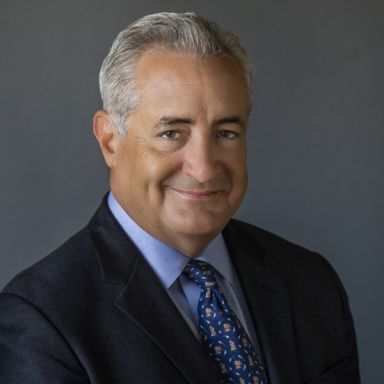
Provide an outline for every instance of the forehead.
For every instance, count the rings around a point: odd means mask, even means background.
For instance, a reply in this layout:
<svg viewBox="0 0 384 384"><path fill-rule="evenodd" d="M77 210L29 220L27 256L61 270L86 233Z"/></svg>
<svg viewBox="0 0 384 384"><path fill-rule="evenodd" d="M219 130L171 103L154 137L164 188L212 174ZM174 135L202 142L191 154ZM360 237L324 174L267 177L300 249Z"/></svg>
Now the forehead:
<svg viewBox="0 0 384 384"><path fill-rule="evenodd" d="M209 98L217 100L219 99L228 104L240 103L249 105L249 100L246 82L242 71L238 63L232 57L200 57L196 55L181 53L162 48L152 48L144 53L137 62L136 69L136 80L137 88L142 97L160 100L166 98L181 98L194 97L203 100Z"/></svg>
<svg viewBox="0 0 384 384"><path fill-rule="evenodd" d="M217 69L224 73L229 72L237 72L242 77L240 66L235 59L230 56L201 56L196 54L179 52L165 47L155 46L144 51L139 58L136 66L137 72L140 72L151 69L162 70L180 70L180 63L188 67L192 66L197 67L205 65L205 66Z"/></svg>

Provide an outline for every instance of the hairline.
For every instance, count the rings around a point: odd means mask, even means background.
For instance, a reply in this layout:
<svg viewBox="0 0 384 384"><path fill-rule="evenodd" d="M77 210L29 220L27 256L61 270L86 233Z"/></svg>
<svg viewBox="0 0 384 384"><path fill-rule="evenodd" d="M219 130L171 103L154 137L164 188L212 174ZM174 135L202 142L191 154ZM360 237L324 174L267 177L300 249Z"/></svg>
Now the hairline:
<svg viewBox="0 0 384 384"><path fill-rule="evenodd" d="M250 112L252 100L252 65L246 53L238 41L237 36L230 32L223 30L219 30L225 34L227 33L231 36L227 45L223 40L220 44L217 50L205 49L204 44L202 50L193 45L183 44L183 41L159 39L143 41L141 44L132 40L133 47L126 46L126 49L130 50L132 54L125 56L125 61L120 61L123 57L121 49L125 39L130 33L129 29L134 28L145 18L168 15L164 14L156 14L146 16L133 23L125 29L120 32L114 40L109 53L104 59L99 76L100 89L103 102L103 108L110 116L110 121L112 126L117 129L122 136L126 135L127 129L126 123L129 116L140 107L140 89L137 82L137 67L139 62L144 55L150 51L155 49L178 53L187 56L205 58L230 58L238 67L243 78L245 86L247 90ZM110 69L116 67L120 68L118 72L115 72ZM215 23L208 21L208 23L212 23L214 28L219 28ZM196 15L186 13L181 15L185 16ZM171 14L171 16L176 16L180 14ZM116 104L112 101L118 101ZM207 21L203 18L203 22ZM222 38L226 37L222 34Z"/></svg>

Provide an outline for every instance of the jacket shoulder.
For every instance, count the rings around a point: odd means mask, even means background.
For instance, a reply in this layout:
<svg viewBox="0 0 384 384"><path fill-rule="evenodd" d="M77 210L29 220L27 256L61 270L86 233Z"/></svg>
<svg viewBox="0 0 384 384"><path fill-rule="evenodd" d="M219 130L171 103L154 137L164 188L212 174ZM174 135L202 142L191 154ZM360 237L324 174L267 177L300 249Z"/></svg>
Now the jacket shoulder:
<svg viewBox="0 0 384 384"><path fill-rule="evenodd" d="M250 246L258 248L267 254L270 262L277 261L282 261L288 257L300 258L303 257L320 258L322 261L325 260L322 256L311 250L286 239L267 230L261 228L249 223L235 219L232 219L229 223L226 229L226 232L233 241L239 242L245 246ZM268 259L264 259L267 263Z"/></svg>
<svg viewBox="0 0 384 384"><path fill-rule="evenodd" d="M10 293L31 299L41 291L54 295L58 289L64 289L71 286L73 281L83 281L94 272L97 272L97 260L92 241L87 226L71 237L55 250L37 262L14 277L4 288L2 293ZM79 280L77 276L83 276Z"/></svg>
<svg viewBox="0 0 384 384"><path fill-rule="evenodd" d="M228 246L233 253L240 252L244 252L254 258L257 263L273 270L278 273L289 287L301 289L309 284L322 286L328 282L328 287L333 288L336 286L342 297L342 302L347 300L345 291L339 278L333 267L325 257L316 252L294 243L268 231L248 223L238 220L231 220L227 227L225 232Z"/></svg>

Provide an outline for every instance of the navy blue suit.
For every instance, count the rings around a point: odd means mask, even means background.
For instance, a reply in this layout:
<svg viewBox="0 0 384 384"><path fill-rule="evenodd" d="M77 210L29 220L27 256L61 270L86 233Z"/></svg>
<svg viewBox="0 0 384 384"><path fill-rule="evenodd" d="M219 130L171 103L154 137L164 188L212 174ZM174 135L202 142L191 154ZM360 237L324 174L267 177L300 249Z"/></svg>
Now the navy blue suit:
<svg viewBox="0 0 384 384"><path fill-rule="evenodd" d="M0 383L43 384L78 384L82 383L103 384L210 384L219 383L219 377L202 346L195 337L150 267L113 217L105 199L88 225L50 255L16 277L0 294ZM255 227L232 219L223 232L225 240L244 291L254 322L271 384L360 384L354 328L345 292L336 274L327 262L320 256Z"/></svg>

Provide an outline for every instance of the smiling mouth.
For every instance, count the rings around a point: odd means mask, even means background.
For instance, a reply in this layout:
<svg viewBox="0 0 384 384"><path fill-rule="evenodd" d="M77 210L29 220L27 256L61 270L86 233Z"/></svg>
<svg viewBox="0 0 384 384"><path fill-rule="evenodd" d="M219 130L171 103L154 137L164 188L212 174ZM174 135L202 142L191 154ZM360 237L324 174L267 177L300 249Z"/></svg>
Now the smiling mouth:
<svg viewBox="0 0 384 384"><path fill-rule="evenodd" d="M219 190L182 190L172 187L170 188L185 197L190 199L199 200L203 200L208 199L217 195L221 192L223 191Z"/></svg>

